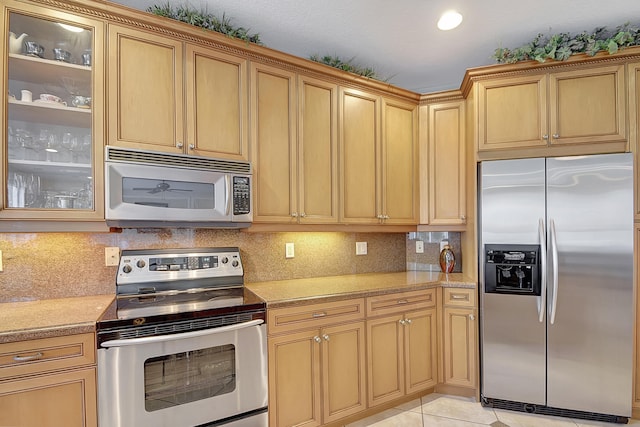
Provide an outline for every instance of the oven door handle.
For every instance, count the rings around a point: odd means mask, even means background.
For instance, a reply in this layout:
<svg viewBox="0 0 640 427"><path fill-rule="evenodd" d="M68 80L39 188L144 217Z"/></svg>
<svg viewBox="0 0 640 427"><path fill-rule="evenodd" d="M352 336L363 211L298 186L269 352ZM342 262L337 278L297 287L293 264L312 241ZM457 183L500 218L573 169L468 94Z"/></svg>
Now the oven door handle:
<svg viewBox="0 0 640 427"><path fill-rule="evenodd" d="M178 339L184 339L235 331L246 328L260 325L265 321L262 319L257 319L246 322L214 328L182 333L147 337L127 339L112 340L101 343L101 347L107 348L112 347L119 347L163 342L172 341Z"/></svg>
<svg viewBox="0 0 640 427"><path fill-rule="evenodd" d="M229 174L226 174L225 177L226 192L225 207L225 216L230 216L232 197L232 191L231 179Z"/></svg>

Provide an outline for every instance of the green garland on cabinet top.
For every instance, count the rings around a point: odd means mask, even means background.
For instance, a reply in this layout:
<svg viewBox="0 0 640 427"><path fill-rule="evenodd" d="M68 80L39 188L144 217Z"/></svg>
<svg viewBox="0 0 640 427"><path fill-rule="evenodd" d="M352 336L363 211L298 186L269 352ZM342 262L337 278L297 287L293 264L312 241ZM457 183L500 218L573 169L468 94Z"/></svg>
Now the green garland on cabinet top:
<svg viewBox="0 0 640 427"><path fill-rule="evenodd" d="M606 51L611 55L626 47L640 45L640 28L629 23L625 23L611 32L604 27L597 28L592 32L584 32L574 35L567 33L559 33L546 37L539 33L531 42L515 49L511 49L499 47L495 51L493 58L499 63L514 63L522 61L533 60L544 62L548 59L562 61L575 54L583 53L592 56L602 51Z"/></svg>
<svg viewBox="0 0 640 427"><path fill-rule="evenodd" d="M231 19L223 15L221 19L205 10L197 10L191 7L184 5L174 7L168 2L163 5L154 5L148 8L147 12L160 16L176 20L229 36L229 37L239 39L251 43L262 45L259 34L250 34L248 29L241 27L236 27L231 23Z"/></svg>

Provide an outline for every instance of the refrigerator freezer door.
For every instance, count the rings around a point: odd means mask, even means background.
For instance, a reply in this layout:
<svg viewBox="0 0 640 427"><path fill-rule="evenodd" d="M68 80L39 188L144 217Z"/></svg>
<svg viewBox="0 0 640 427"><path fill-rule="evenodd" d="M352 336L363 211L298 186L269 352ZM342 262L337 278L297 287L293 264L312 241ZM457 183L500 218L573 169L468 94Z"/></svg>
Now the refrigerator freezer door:
<svg viewBox="0 0 640 427"><path fill-rule="evenodd" d="M520 160L490 161L482 162L480 169L482 234L480 251L481 303L481 323L482 393L484 397L538 404L545 404L545 322L539 319L539 305L542 299L535 296L484 293L484 253L483 248L485 244L540 244L539 223L545 216L545 159L525 159Z"/></svg>
<svg viewBox="0 0 640 427"><path fill-rule="evenodd" d="M549 294L549 306L557 305L554 323L548 322L548 367L547 406L625 416L631 415L633 333L633 170L631 153L608 155L547 159L547 198L548 224L553 223L557 240L558 274L557 295ZM551 281L547 288L553 289Z"/></svg>

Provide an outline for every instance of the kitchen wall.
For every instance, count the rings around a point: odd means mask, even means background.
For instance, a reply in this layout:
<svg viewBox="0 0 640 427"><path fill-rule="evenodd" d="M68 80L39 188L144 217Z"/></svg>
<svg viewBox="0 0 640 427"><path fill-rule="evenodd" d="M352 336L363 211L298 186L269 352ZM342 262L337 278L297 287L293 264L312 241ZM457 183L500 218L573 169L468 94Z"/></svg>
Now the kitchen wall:
<svg viewBox="0 0 640 427"><path fill-rule="evenodd" d="M406 243L406 250L407 270L432 271L441 271L439 264L440 246L440 242L444 241L448 241L449 245L454 253L456 262L453 272L462 272L462 260L461 233L457 232L412 232L407 234ZM424 253L416 253L416 241L422 241L424 245Z"/></svg>
<svg viewBox="0 0 640 427"><path fill-rule="evenodd" d="M89 295L114 294L116 267L105 267L104 248L117 246L121 249L171 248L217 246L236 246L240 248L245 270L245 281L250 282L361 273L405 271L407 264L407 233L251 233L234 230L154 229L128 229L118 233L10 233L0 234L0 247L3 259L3 270L0 274L0 302L21 301ZM368 255L355 256L355 242L367 242ZM285 259L285 245L288 241L295 243L295 259ZM433 254L430 245L425 243L425 253Z"/></svg>

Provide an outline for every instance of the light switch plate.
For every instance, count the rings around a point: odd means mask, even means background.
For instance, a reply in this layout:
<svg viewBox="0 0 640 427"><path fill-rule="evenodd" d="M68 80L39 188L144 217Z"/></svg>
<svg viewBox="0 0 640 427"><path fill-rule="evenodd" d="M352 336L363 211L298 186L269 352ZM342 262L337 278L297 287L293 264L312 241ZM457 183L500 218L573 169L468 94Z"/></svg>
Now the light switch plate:
<svg viewBox="0 0 640 427"><path fill-rule="evenodd" d="M419 240L417 240L416 243L416 253L424 253L424 242Z"/></svg>
<svg viewBox="0 0 640 427"><path fill-rule="evenodd" d="M356 255L366 255L367 253L367 242L356 242Z"/></svg>
<svg viewBox="0 0 640 427"><path fill-rule="evenodd" d="M294 243L286 243L285 246L285 257L288 258L295 258Z"/></svg>

